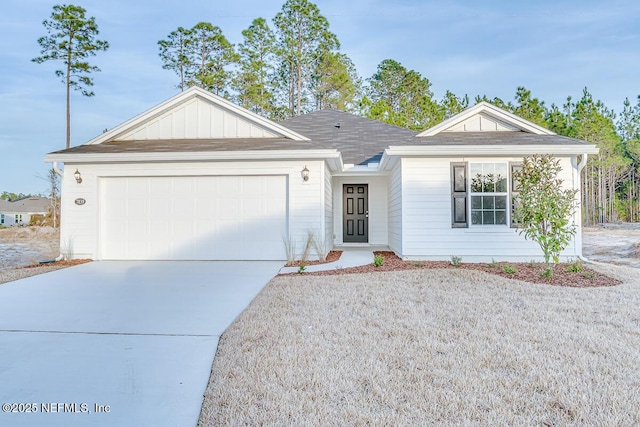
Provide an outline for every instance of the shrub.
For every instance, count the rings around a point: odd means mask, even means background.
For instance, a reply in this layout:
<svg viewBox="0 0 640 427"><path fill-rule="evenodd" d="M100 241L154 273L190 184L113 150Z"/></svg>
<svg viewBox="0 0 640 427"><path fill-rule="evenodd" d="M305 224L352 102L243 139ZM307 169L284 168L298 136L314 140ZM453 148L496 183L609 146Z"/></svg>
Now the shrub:
<svg viewBox="0 0 640 427"><path fill-rule="evenodd" d="M384 261L384 257L381 255L375 255L374 258L373 263L375 267L379 267L383 265Z"/></svg>
<svg viewBox="0 0 640 427"><path fill-rule="evenodd" d="M461 263L462 259L462 257L456 256L452 256L451 259L451 264L456 267L459 267Z"/></svg>
<svg viewBox="0 0 640 427"><path fill-rule="evenodd" d="M578 273L583 270L583 265L581 260L579 259L574 262L569 264L567 268L567 271L573 273Z"/></svg>
<svg viewBox="0 0 640 427"><path fill-rule="evenodd" d="M504 273L511 275L515 274L517 271L515 267L510 265L504 265L502 269L503 269Z"/></svg>
<svg viewBox="0 0 640 427"><path fill-rule="evenodd" d="M297 272L299 273L297 274L301 274L304 273L306 269L306 265L304 264L300 264L300 265Z"/></svg>

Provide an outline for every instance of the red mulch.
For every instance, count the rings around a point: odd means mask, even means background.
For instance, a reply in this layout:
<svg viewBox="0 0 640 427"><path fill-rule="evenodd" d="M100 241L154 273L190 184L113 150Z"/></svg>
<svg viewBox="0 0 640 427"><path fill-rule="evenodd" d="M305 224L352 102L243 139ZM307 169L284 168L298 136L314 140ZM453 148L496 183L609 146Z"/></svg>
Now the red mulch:
<svg viewBox="0 0 640 427"><path fill-rule="evenodd" d="M448 261L403 261L395 253L388 251L375 251L374 254L384 256L384 264L376 268L373 263L363 266L316 272L302 273L306 275L322 275L355 274L404 270L445 269L459 269L478 270L510 279L515 279L528 282L570 287L592 287L615 286L623 282L595 271L585 266L578 272L568 272L569 263L556 264L553 269L553 276L550 280L540 275L544 272L544 263L516 263L502 262L489 264L483 263L461 263L458 267L454 266ZM507 265L517 270L512 274L508 274L504 270Z"/></svg>
<svg viewBox="0 0 640 427"><path fill-rule="evenodd" d="M311 260L303 261L297 260L299 261L294 261L286 264L286 267L291 267L293 266L298 267L304 264L306 266L324 264L318 260ZM340 259L342 251L337 251L331 250L328 254L324 263L328 263L336 261Z"/></svg>
<svg viewBox="0 0 640 427"><path fill-rule="evenodd" d="M68 267L86 263L93 261L90 259L76 259L74 260L64 260L55 262L47 263L41 263L24 266L19 268L25 269L46 266L53 266Z"/></svg>

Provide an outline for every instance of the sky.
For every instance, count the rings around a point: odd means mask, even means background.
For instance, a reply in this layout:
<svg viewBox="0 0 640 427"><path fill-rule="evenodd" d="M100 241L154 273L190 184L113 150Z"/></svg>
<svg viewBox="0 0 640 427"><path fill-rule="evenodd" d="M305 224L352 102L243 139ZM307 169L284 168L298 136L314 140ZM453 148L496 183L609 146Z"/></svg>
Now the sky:
<svg viewBox="0 0 640 427"><path fill-rule="evenodd" d="M360 75L365 79L372 76L381 60L391 58L429 78L437 100L448 90L460 95L498 97L511 102L518 86L524 86L547 105L562 105L568 96L579 99L584 88L611 109L620 113L625 97L634 102L640 93L640 4L637 0L579 1L547 0L524 1L470 0L447 1L317 0L316 4L341 42L341 51L352 59ZM178 27L191 27L202 20L219 26L229 41L235 44L242 42L241 31L249 26L253 18L262 17L270 21L281 8L285 0L183 0L179 1L119 0L77 0L69 3L84 7L98 24L101 38L110 42L110 49L90 59L103 71L93 74L95 97L82 97L79 92L72 92L72 146L79 145L176 94L177 75L162 69L157 43ZM65 148L65 86L54 74L60 63L37 64L30 61L41 54L37 39L46 34L41 22L49 17L57 0L3 0L0 28L0 192L47 193L46 173L50 166L42 161L46 153Z"/></svg>

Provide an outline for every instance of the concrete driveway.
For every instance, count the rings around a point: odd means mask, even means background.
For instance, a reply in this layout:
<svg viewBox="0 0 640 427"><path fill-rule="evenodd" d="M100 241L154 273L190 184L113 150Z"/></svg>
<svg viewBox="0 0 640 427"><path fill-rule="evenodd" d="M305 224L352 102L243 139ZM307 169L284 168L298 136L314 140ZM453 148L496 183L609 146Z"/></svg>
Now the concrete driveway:
<svg viewBox="0 0 640 427"><path fill-rule="evenodd" d="M196 426L219 336L278 271L282 262L157 262L94 262L0 285L0 401L3 405L0 425L23 426L115 426Z"/></svg>

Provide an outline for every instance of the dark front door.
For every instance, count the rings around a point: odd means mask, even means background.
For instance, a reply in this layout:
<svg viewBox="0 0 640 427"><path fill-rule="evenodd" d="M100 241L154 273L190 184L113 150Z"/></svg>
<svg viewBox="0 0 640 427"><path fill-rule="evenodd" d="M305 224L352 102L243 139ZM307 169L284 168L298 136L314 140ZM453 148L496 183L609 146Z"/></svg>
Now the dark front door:
<svg viewBox="0 0 640 427"><path fill-rule="evenodd" d="M343 187L343 243L368 243L368 184L345 184Z"/></svg>

